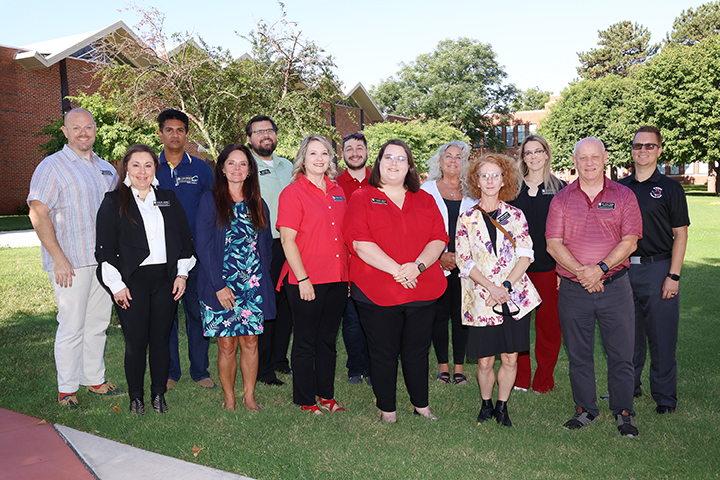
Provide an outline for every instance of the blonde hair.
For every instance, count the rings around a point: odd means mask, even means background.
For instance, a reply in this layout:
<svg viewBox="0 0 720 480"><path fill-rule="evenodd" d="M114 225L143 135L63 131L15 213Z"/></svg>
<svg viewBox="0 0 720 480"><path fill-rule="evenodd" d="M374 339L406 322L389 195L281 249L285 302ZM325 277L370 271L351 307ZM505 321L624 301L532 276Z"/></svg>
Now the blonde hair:
<svg viewBox="0 0 720 480"><path fill-rule="evenodd" d="M325 174L329 179L334 181L338 174L334 156L334 152L329 142L324 137L317 135L310 135L303 140L295 157L294 162L294 166L292 172L292 181L295 181L300 173L305 174L305 157L307 153L309 143L313 141L318 141L326 148L330 156L329 164Z"/></svg>

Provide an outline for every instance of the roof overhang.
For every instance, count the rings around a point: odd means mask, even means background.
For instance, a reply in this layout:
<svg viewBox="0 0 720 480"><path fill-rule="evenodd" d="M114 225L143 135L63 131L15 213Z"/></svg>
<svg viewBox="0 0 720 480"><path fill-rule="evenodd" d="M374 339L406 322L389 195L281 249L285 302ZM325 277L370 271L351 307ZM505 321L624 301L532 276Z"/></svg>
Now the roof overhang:
<svg viewBox="0 0 720 480"><path fill-rule="evenodd" d="M366 89L359 81L355 86L346 93L346 97L352 98L365 113L369 119L375 122L380 122L385 120L385 115L380 110Z"/></svg>

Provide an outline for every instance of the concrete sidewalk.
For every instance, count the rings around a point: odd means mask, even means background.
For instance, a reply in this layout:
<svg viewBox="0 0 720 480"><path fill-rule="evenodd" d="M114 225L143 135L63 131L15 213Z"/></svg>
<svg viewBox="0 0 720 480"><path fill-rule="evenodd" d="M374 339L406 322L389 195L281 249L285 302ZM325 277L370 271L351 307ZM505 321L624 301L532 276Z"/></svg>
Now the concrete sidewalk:
<svg viewBox="0 0 720 480"><path fill-rule="evenodd" d="M34 230L24 230L0 232L0 247L20 248L25 247L40 246L40 242Z"/></svg>
<svg viewBox="0 0 720 480"><path fill-rule="evenodd" d="M36 418L0 408L0 480L18 480L22 479L45 480L94 480L160 479L195 480L252 480L247 477L237 475L154 453L92 435L60 425L51 425Z"/></svg>

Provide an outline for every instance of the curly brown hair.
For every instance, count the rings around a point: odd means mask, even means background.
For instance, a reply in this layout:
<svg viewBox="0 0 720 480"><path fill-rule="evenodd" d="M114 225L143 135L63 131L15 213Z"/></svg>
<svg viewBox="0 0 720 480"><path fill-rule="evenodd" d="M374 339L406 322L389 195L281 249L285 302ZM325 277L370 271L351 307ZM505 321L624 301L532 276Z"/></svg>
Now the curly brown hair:
<svg viewBox="0 0 720 480"><path fill-rule="evenodd" d="M490 163L497 165L502 170L503 178L503 185L500 190L498 196L499 200L505 202L513 200L518 196L520 189L519 182L520 174L515 160L505 155L495 153L491 153L470 161L468 169L465 176L466 187L472 197L478 199L482 199L482 191L479 185L479 172L483 165Z"/></svg>

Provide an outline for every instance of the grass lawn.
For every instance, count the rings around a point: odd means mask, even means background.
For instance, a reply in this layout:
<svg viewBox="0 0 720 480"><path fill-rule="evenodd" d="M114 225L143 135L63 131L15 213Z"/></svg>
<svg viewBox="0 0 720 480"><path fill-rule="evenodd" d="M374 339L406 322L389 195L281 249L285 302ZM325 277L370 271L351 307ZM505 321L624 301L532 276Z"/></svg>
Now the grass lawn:
<svg viewBox="0 0 720 480"><path fill-rule="evenodd" d="M39 248L0 249L0 406L169 456L260 479L373 478L391 479L464 478L717 478L720 471L720 417L717 397L720 390L719 320L720 202L714 197L691 195L689 199L691 219L690 241L682 275L681 325L678 349L679 371L679 405L675 415L655 415L655 404L648 393L635 401L639 438L622 438L618 433L606 400L598 400L602 412L595 424L582 431L566 431L561 426L573 413L566 351L562 350L555 374L556 388L544 396L514 392L508 406L515 428L507 429L489 421L478 427L475 423L480 404L474 364L466 363L467 386L444 385L433 380L438 366L431 351L430 404L439 421L414 417L402 380L398 382L398 424L381 424L370 386L353 386L346 383L345 350L339 335L335 398L349 411L320 417L306 414L292 403L292 384L281 387L258 386L257 398L266 408L259 412L221 410L222 390L205 390L188 379L185 350L184 377L168 395L169 415L157 415L151 410L143 417L128 414L128 397L103 398L79 391L80 409L73 411L58 407L53 352L56 310L49 279L41 270ZM115 322L109 329L106 353L107 378L125 388L122 333ZM598 395L607 393L605 358L598 335L595 353ZM211 344L211 374L217 382L217 345ZM196 458L191 451L194 445L203 448ZM646 371L642 383L649 385ZM289 383L291 376L280 376Z"/></svg>
<svg viewBox="0 0 720 480"><path fill-rule="evenodd" d="M33 228L29 218L27 215L14 215L10 216L0 216L0 232L8 231L32 229Z"/></svg>

